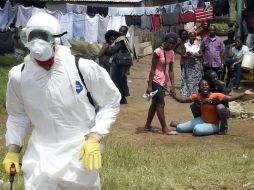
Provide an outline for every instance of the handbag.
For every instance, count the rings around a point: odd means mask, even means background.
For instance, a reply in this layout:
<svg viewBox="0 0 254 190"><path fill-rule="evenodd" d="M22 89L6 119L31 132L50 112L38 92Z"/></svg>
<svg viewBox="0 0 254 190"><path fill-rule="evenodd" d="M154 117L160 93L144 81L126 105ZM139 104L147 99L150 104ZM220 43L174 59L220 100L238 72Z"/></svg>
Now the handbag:
<svg viewBox="0 0 254 190"><path fill-rule="evenodd" d="M117 66L131 66L133 64L133 60L130 52L126 51L124 52L120 51L114 55L112 63L116 65Z"/></svg>

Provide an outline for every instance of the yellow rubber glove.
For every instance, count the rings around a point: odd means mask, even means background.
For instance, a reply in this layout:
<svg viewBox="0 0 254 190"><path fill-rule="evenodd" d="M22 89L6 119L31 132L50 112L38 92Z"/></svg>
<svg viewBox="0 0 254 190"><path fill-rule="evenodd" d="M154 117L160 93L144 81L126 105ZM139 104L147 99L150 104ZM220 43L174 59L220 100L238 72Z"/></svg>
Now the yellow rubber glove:
<svg viewBox="0 0 254 190"><path fill-rule="evenodd" d="M6 155L4 160L3 161L3 166L5 170L6 174L10 175L10 168L13 162L15 164L16 172L18 173L20 172L19 159L19 153L12 152L8 152Z"/></svg>
<svg viewBox="0 0 254 190"><path fill-rule="evenodd" d="M100 144L98 140L91 139L87 139L81 149L79 157L79 160L84 160L84 169L88 169L91 170L96 169L100 169L101 167L101 159Z"/></svg>

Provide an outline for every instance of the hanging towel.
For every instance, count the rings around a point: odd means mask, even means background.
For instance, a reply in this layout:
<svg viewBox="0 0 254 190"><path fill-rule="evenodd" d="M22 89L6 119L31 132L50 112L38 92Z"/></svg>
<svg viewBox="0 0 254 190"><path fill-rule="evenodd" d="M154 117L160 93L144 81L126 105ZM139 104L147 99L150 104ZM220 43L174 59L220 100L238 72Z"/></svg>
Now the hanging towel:
<svg viewBox="0 0 254 190"><path fill-rule="evenodd" d="M85 41L90 43L94 43L97 42L98 36L98 26L99 18L99 14L97 14L93 17L88 16L90 15L85 15Z"/></svg>
<svg viewBox="0 0 254 190"><path fill-rule="evenodd" d="M66 7L67 13L72 12L76 12L76 4L68 3L66 3Z"/></svg>
<svg viewBox="0 0 254 190"><path fill-rule="evenodd" d="M73 38L78 39L85 39L85 14L80 14L72 13L73 17Z"/></svg>
<svg viewBox="0 0 254 190"><path fill-rule="evenodd" d="M45 9L40 8L32 7L32 15L34 15L41 12L45 12L46 13Z"/></svg>
<svg viewBox="0 0 254 190"><path fill-rule="evenodd" d="M132 15L133 15L134 8L132 7L122 7L124 8L119 8L118 12L119 16Z"/></svg>
<svg viewBox="0 0 254 190"><path fill-rule="evenodd" d="M129 26L133 25L133 20L131 15L126 15L125 18L127 26Z"/></svg>
<svg viewBox="0 0 254 190"><path fill-rule="evenodd" d="M141 24L141 16L134 15L133 17L132 15L133 23L134 26L139 26L140 28Z"/></svg>
<svg viewBox="0 0 254 190"><path fill-rule="evenodd" d="M6 53L9 53L14 52L14 42L13 37L14 33L10 30L9 30L5 32L0 32L0 45L1 43L0 50L0 55L2 55Z"/></svg>
<svg viewBox="0 0 254 190"><path fill-rule="evenodd" d="M16 5L12 7L10 1L8 1L9 3L8 7L9 5L8 12L8 22L6 28L8 28L13 22L17 14L18 9L18 5L16 3Z"/></svg>
<svg viewBox="0 0 254 190"><path fill-rule="evenodd" d="M213 0L213 7L214 15L217 16L228 15L229 13L229 1L227 0Z"/></svg>
<svg viewBox="0 0 254 190"><path fill-rule="evenodd" d="M146 15L159 14L160 12L160 7L159 6L155 6L153 7L146 7Z"/></svg>
<svg viewBox="0 0 254 190"><path fill-rule="evenodd" d="M66 7L67 13L70 12L83 14L87 12L87 5L82 5L76 4L66 3Z"/></svg>
<svg viewBox="0 0 254 190"><path fill-rule="evenodd" d="M163 6L166 12L167 13L171 13L171 6L173 5L165 5Z"/></svg>
<svg viewBox="0 0 254 190"><path fill-rule="evenodd" d="M25 27L29 19L31 18L32 14L32 7L25 7L21 5L19 5L18 8L17 17L15 25L17 27Z"/></svg>
<svg viewBox="0 0 254 190"><path fill-rule="evenodd" d="M107 30L114 30L119 31L119 28L122 26L127 26L126 21L124 16L113 16L111 17L110 17L107 28Z"/></svg>
<svg viewBox="0 0 254 190"><path fill-rule="evenodd" d="M91 16L95 16L98 12L97 7L93 6L88 6L87 9L87 14Z"/></svg>
<svg viewBox="0 0 254 190"><path fill-rule="evenodd" d="M109 16L105 17L101 16L99 16L99 20L98 23L99 21L98 28L98 42L101 43L105 43L105 33L106 33L109 20Z"/></svg>
<svg viewBox="0 0 254 190"><path fill-rule="evenodd" d="M162 23L164 26L167 25L171 25L178 24L179 22L179 13L175 12L173 13L165 13L161 15L162 19Z"/></svg>
<svg viewBox="0 0 254 190"><path fill-rule="evenodd" d="M6 27L8 22L8 14L9 4L10 3L6 2L4 7L2 10L0 7L0 28L2 32Z"/></svg>
<svg viewBox="0 0 254 190"><path fill-rule="evenodd" d="M196 18L196 17L195 13L191 11L185 12L185 13L181 11L179 14L179 19L182 24L184 24L190 22L195 22Z"/></svg>
<svg viewBox="0 0 254 190"><path fill-rule="evenodd" d="M161 23L160 16L159 14L154 14L156 15L152 15L152 28L156 30L159 30L160 28Z"/></svg>
<svg viewBox="0 0 254 190"><path fill-rule="evenodd" d="M98 14L99 14L104 17L106 17L108 14L108 7L97 7L97 10Z"/></svg>
<svg viewBox="0 0 254 190"><path fill-rule="evenodd" d="M69 39L73 38L73 30L72 32L73 24L73 14L71 13L61 14L60 12L58 20L59 20L59 21L61 29L61 32L63 32L67 31L67 34L63 36L67 39Z"/></svg>
<svg viewBox="0 0 254 190"><path fill-rule="evenodd" d="M119 8L117 7L109 7L108 12L108 16L119 16Z"/></svg>
<svg viewBox="0 0 254 190"><path fill-rule="evenodd" d="M141 18L141 28L143 29L147 28L151 30L152 25L151 16L149 15L142 15Z"/></svg>
<svg viewBox="0 0 254 190"><path fill-rule="evenodd" d="M76 5L76 12L82 14L87 13L87 5Z"/></svg>
<svg viewBox="0 0 254 190"><path fill-rule="evenodd" d="M146 12L146 11L145 7L134 7L133 10L133 15L137 15L140 16L145 14Z"/></svg>

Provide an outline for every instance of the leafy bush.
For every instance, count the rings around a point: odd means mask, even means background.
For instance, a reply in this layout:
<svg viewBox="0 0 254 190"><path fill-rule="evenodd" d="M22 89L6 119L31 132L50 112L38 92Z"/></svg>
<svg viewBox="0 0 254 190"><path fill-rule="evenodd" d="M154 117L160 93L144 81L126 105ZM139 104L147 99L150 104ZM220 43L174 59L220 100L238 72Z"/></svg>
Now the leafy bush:
<svg viewBox="0 0 254 190"><path fill-rule="evenodd" d="M5 99L6 89L8 78L8 73L11 67L19 64L23 62L23 57L16 57L12 54L6 54L1 56L0 57L0 113L3 113L5 110Z"/></svg>
<svg viewBox="0 0 254 190"><path fill-rule="evenodd" d="M229 31L228 23L224 23L226 22L222 23L215 23L211 25L214 25L216 27L217 31L221 32L225 32Z"/></svg>
<svg viewBox="0 0 254 190"><path fill-rule="evenodd" d="M1 56L0 57L0 67L8 67L17 65L23 62L23 57L16 57L12 54L6 54Z"/></svg>
<svg viewBox="0 0 254 190"><path fill-rule="evenodd" d="M8 78L8 74L9 68L7 67L0 67L0 114L4 112L5 110L5 101L6 89Z"/></svg>

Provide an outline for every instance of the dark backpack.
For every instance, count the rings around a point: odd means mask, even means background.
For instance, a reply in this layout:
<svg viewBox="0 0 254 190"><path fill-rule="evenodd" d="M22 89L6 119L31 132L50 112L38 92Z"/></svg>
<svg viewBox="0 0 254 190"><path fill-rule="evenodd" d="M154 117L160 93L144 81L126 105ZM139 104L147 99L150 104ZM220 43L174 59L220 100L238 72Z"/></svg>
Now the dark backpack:
<svg viewBox="0 0 254 190"><path fill-rule="evenodd" d="M75 57L75 64L77 68L78 72L78 73L83 84L87 91L87 96L88 98L90 103L95 107L95 104L92 98L91 94L88 90L84 81L82 73L80 72L79 65L79 59L82 57L76 56Z"/></svg>

